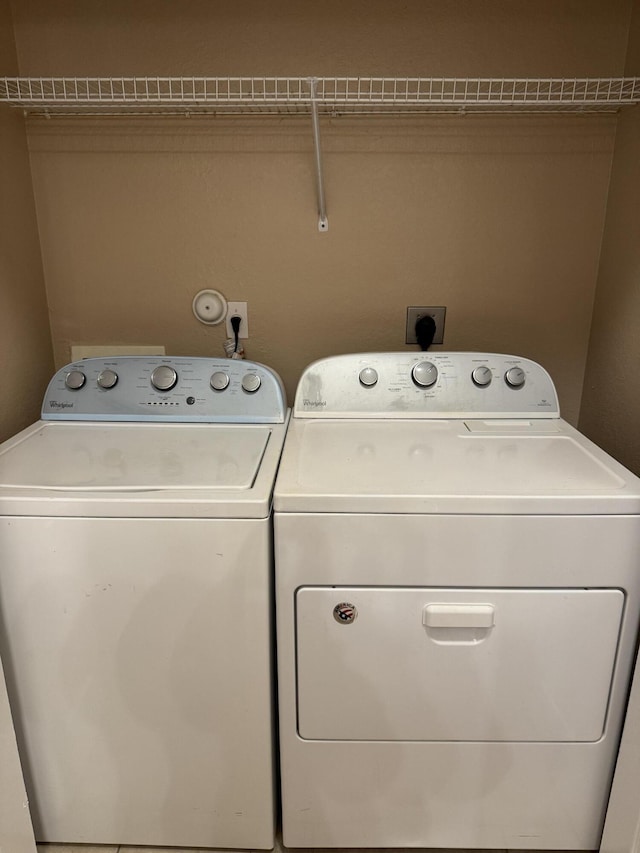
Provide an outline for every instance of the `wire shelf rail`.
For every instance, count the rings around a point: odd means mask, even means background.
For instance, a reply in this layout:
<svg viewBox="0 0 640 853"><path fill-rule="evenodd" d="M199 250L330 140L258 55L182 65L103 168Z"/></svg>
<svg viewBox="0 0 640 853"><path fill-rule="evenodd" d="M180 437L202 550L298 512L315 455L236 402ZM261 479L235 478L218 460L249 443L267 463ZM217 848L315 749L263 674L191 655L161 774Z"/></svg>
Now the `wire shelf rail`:
<svg viewBox="0 0 640 853"><path fill-rule="evenodd" d="M124 113L208 114L311 114L315 104L320 115L367 114L414 114L435 111L545 111L611 111L640 102L640 78L470 78L302 77L298 78L266 77L45 77L32 78L0 77L0 101L23 109L31 114L64 115Z"/></svg>

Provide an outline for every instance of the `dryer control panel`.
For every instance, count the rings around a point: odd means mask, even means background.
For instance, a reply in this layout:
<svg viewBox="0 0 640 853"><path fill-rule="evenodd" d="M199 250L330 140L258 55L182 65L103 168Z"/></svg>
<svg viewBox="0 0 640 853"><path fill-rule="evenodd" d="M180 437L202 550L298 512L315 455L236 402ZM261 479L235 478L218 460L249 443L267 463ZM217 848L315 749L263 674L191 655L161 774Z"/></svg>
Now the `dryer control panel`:
<svg viewBox="0 0 640 853"><path fill-rule="evenodd" d="M137 421L247 423L283 423L286 415L286 398L281 380L273 370L261 364L244 360L176 357L130 357L87 358L70 364L58 371L49 384L42 407L42 418L48 420Z"/></svg>
<svg viewBox="0 0 640 853"><path fill-rule="evenodd" d="M557 394L551 377L542 366L528 359L510 355L479 353L426 353L377 353L340 355L315 362L304 371L298 386L294 407L294 417L303 418L484 418L556 418L560 416Z"/></svg>

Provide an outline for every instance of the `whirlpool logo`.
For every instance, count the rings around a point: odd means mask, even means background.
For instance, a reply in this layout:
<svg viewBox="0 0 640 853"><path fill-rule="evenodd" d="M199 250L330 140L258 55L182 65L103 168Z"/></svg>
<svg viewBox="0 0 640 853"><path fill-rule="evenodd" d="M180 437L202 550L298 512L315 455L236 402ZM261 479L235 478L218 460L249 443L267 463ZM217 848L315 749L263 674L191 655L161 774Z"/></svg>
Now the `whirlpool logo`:
<svg viewBox="0 0 640 853"><path fill-rule="evenodd" d="M309 408L321 408L326 407L327 403L326 400L311 400L307 398L303 398L303 406Z"/></svg>
<svg viewBox="0 0 640 853"><path fill-rule="evenodd" d="M56 410L64 409L73 408L75 404L68 402L61 402L54 400L49 401L50 409L58 409Z"/></svg>

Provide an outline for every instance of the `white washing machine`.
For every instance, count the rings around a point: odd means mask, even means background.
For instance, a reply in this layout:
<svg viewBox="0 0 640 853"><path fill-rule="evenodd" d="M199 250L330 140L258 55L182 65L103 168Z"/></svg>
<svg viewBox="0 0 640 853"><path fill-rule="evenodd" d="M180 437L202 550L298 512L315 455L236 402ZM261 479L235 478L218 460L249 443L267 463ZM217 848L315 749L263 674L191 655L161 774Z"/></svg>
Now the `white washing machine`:
<svg viewBox="0 0 640 853"><path fill-rule="evenodd" d="M548 373L533 361L506 355L462 353L425 354L342 355L312 364L301 378L275 489L276 604L284 844L291 847L383 847L595 849L599 843L625 706L640 611L640 481L559 417L557 395Z"/></svg>
<svg viewBox="0 0 640 853"><path fill-rule="evenodd" d="M269 368L243 360L129 357L80 361L57 372L46 393L41 420L0 447L0 645L38 841L269 849L274 841L274 763L272 492L288 419L281 381Z"/></svg>

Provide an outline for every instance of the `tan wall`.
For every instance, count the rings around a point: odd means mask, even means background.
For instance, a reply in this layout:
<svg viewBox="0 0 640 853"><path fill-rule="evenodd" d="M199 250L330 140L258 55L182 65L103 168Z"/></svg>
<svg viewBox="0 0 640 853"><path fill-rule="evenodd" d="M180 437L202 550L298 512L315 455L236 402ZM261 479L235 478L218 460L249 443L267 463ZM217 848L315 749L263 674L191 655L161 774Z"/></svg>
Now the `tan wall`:
<svg viewBox="0 0 640 853"><path fill-rule="evenodd" d="M2 107L0 111L0 368L2 372L0 414L0 441L37 419L43 394L53 369L50 333L26 141L25 124L21 114ZM0 0L0 76L16 74L17 66L9 0Z"/></svg>
<svg viewBox="0 0 640 853"><path fill-rule="evenodd" d="M386 75L609 76L623 71L630 0L410 0L282 0L272 3L262 0L60 0L13 0L21 74L110 75L119 74L298 75Z"/></svg>
<svg viewBox="0 0 640 853"><path fill-rule="evenodd" d="M313 359L335 352L404 349L404 309L411 304L448 305L445 348L515 352L541 361L557 380L564 414L574 422L578 414L615 128L615 118L455 117L404 121L341 119L323 122L329 233L317 232L312 147L308 119L194 120L31 121L28 125L34 182L57 363L67 361L71 343L164 343L171 354L221 354L222 330L200 326L191 314L191 298L202 287L218 287L229 299L248 300L251 336L246 355L276 367L292 393L302 368ZM394 9L379 0L264 3L259 0L186 0L180 4L147 0L100 3L23 0L14 4L21 74L303 74L610 75L622 72L629 14L628 0L569 2L407 0Z"/></svg>
<svg viewBox="0 0 640 853"><path fill-rule="evenodd" d="M640 475L640 382L637 375L640 362L640 233L638 209L640 194L640 114L636 108L624 113L619 120L601 261L580 422L580 426L589 436L636 473ZM628 75L640 75L640 2L636 2L630 37L626 71Z"/></svg>

